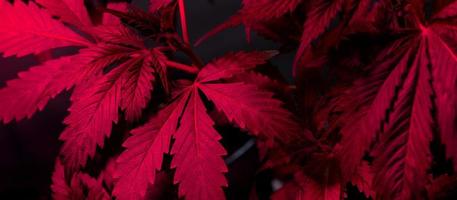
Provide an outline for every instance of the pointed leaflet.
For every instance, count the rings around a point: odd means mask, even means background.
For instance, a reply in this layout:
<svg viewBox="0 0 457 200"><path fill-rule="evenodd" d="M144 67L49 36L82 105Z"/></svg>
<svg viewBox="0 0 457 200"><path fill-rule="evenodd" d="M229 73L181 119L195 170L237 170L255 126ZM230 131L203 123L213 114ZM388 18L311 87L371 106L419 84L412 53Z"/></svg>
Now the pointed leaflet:
<svg viewBox="0 0 457 200"><path fill-rule="evenodd" d="M199 72L197 80L203 82L207 82L216 80L229 78L237 74L253 69L259 65L265 64L267 60L278 53L275 51L254 51L252 52L241 52L229 53L220 58L217 59L208 64Z"/></svg>
<svg viewBox="0 0 457 200"><path fill-rule="evenodd" d="M256 72L245 72L247 73L242 73L234 76L234 77L230 79L230 81L237 82L243 82L247 84L249 84L256 85L259 89L273 92L280 95L287 96L284 94L291 94L292 90L287 83L286 83L271 79L267 76Z"/></svg>
<svg viewBox="0 0 457 200"><path fill-rule="evenodd" d="M165 91L165 93L169 94L171 89L170 88L170 84L168 79L167 64L168 59L165 54L160 51L159 48L154 48L156 49L152 49L150 54L156 71L156 73L160 80L161 84L161 85Z"/></svg>
<svg viewBox="0 0 457 200"><path fill-rule="evenodd" d="M69 109L70 115L66 117L64 121L68 126L61 134L60 139L65 142L61 150L64 157L64 161L65 165L74 168L85 165L88 157L93 157L97 146L103 147L104 141L111 133L111 127L113 122L117 123L118 119L118 108L120 104L121 95L122 77L123 72L128 67L125 65L115 69L107 75L102 77L98 80L88 84L81 92L73 94L79 94L78 96L72 97L74 101Z"/></svg>
<svg viewBox="0 0 457 200"><path fill-rule="evenodd" d="M404 50L403 41L399 43L395 42L391 47L386 49L373 64L374 69L367 78L356 81L354 85L348 92L349 102L341 101L337 102L338 105L344 107L343 110L350 110L336 122L342 125L341 132L343 136L340 148L338 150L344 181L349 181L356 171L359 166L362 159L376 135L381 129L381 125L386 119L386 113L393 101L396 94L396 87L402 83L402 78L406 72L406 68L411 54L411 50ZM392 50L397 48L402 49L394 54Z"/></svg>
<svg viewBox="0 0 457 200"><path fill-rule="evenodd" d="M98 80L88 84L80 93L73 93L78 95L73 98L73 103L70 109L70 114L64 121L68 126L59 138L65 141L62 150L64 157L65 164L71 167L84 166L88 157L93 157L97 146L103 147L104 139L110 135L111 131L112 123L117 123L118 119L118 109L122 104L123 92L126 92L124 88L132 89L127 85L133 82L125 82L133 75L129 72L136 72L140 73L141 70L134 70L138 67L149 67L151 66L137 65L139 57L127 61L111 71ZM147 97L138 97L140 99Z"/></svg>
<svg viewBox="0 0 457 200"><path fill-rule="evenodd" d="M173 156L171 167L176 169L174 180L175 183L179 183L179 196L184 197L188 200L204 200L225 199L222 187L227 187L227 182L224 176L227 169L222 156L226 155L226 151L219 142L221 137L214 128L214 123L206 112L206 109L196 86L192 86L189 90L191 92L188 103L181 119L180 126L174 136L175 140L171 153Z"/></svg>
<svg viewBox="0 0 457 200"><path fill-rule="evenodd" d="M433 77L433 85L436 95L435 101L437 106L436 114L438 119L439 131L441 134L441 140L446 146L446 153L447 157L451 158L454 163L454 169L457 169L457 92L457 57L449 44L445 43L443 39L438 35L430 31L428 35L428 41Z"/></svg>
<svg viewBox="0 0 457 200"><path fill-rule="evenodd" d="M455 1L446 6L440 11L433 16L433 19L444 19L457 16L457 2Z"/></svg>
<svg viewBox="0 0 457 200"><path fill-rule="evenodd" d="M280 17L281 16L296 9L297 7L304 0L243 0L243 7L240 11L239 15L240 15L247 21L251 21L251 22L255 21L260 22L274 18Z"/></svg>
<svg viewBox="0 0 457 200"><path fill-rule="evenodd" d="M108 45L116 45L118 49L122 47L125 48L136 49L136 50L145 48L144 41L135 31L122 24L117 25L103 25L95 27L93 30L99 39L103 42Z"/></svg>
<svg viewBox="0 0 457 200"><path fill-rule="evenodd" d="M163 154L168 153L170 146L171 137L175 132L178 125L178 120L188 98L188 94L183 94L176 102L162 109L157 115L152 118L142 127L132 130L132 136L127 139L123 145L126 149L117 160L118 165L115 176L119 178L113 191L114 195L121 200L126 199L140 199L145 197L149 185L153 185L156 175L156 171L160 170L162 166Z"/></svg>
<svg viewBox="0 0 457 200"><path fill-rule="evenodd" d="M88 48L81 50L80 53L87 63L87 65L83 67L79 73L79 76L88 77L102 72L102 70L111 65L131 59L135 59L144 58L144 54L148 54L147 50L145 50L144 41L137 35L126 27L121 25L107 26L103 25L93 29L94 32L100 40L100 42Z"/></svg>
<svg viewBox="0 0 457 200"><path fill-rule="evenodd" d="M138 119L141 115L141 111L145 108L151 97L151 92L153 88L152 82L154 81L154 70L151 66L158 66L158 68L161 68L160 61L157 61L155 56L148 55L146 58L134 59L136 63L133 63L133 65L137 66L132 68L126 72L126 78L125 83L123 89L123 95L121 101L121 107L125 112L125 118L129 121L133 121ZM160 51L156 50L152 50L151 54L155 53L164 56Z"/></svg>
<svg viewBox="0 0 457 200"><path fill-rule="evenodd" d="M297 124L293 120L290 113L281 107L281 102L272 98L272 93L262 91L251 85L240 82L236 83L219 83L212 84L207 82L228 78L254 68L258 65L265 63L265 60L270 58L275 53L269 52L238 52L227 55L212 62L203 68L196 79L200 82L199 87L205 94L216 106L219 110L223 111L230 120L237 124L240 128L247 129L257 136L263 137L267 139L279 138L288 139L285 135L297 133L299 129Z"/></svg>
<svg viewBox="0 0 457 200"><path fill-rule="evenodd" d="M0 96L2 97L0 100L0 120L7 122L15 119L18 120L29 117L38 110L42 110L49 100L54 97L62 91L71 87L76 81L68 75L72 73L78 68L81 67L77 61L80 57L78 55L63 57L43 63L42 65L31 67L27 72L21 72L18 74L19 78L17 79L8 81L5 88L0 89Z"/></svg>
<svg viewBox="0 0 457 200"><path fill-rule="evenodd" d="M405 80L401 85L399 92L388 116L388 121L384 124L379 143L373 154L375 156L374 167L376 174L374 178L373 185L377 195L381 199L417 199L425 189L428 177L426 173L431 161L431 156L429 151L429 147L432 137L432 100L431 75L428 63L425 40L421 40L416 57L410 68Z"/></svg>
<svg viewBox="0 0 457 200"><path fill-rule="evenodd" d="M313 40L317 39L326 29L336 17L338 13L342 10L345 0L336 0L332 1L320 0L316 0L318 1L312 4L314 8L307 14L307 18L305 22L299 48L298 49L294 63L297 64L301 56L302 56Z"/></svg>
<svg viewBox="0 0 457 200"><path fill-rule="evenodd" d="M134 121L140 118L142 110L145 108L151 97L151 92L153 88L152 82L155 80L153 73L154 71L150 64L152 64L150 58L146 58L145 60L141 59L133 59L135 63L132 64L137 66L126 72L126 77L125 83L122 89L123 93L122 98L120 104L121 108L125 111L125 116L126 120L130 121Z"/></svg>
<svg viewBox="0 0 457 200"><path fill-rule="evenodd" d="M239 82L237 83L202 83L198 86L208 98L210 100L215 104L216 108L224 112L229 119L241 128L249 130L254 135L266 140L279 139L285 141L289 141L291 136L299 132L299 128L292 118L291 114L286 110L281 107L282 103L278 100L272 98L273 94L272 93L259 90L256 86Z"/></svg>
<svg viewBox="0 0 457 200"><path fill-rule="evenodd" d="M89 26L93 26L86 8L84 4L84 0L36 0L39 4L46 8L51 15L56 16L62 21L76 26L81 28Z"/></svg>
<svg viewBox="0 0 457 200"><path fill-rule="evenodd" d="M347 22L347 26L348 28L347 33L369 32L373 32L377 30L376 23L378 22L377 18L380 14L379 13L384 3L383 1L379 1L361 0L358 4Z"/></svg>
<svg viewBox="0 0 457 200"><path fill-rule="evenodd" d="M88 46L91 44L87 40L77 34L59 22L55 20L44 10L40 9L32 2L26 5L20 1L15 1L14 5L12 5L6 1L0 1L0 28L0 52L4 52L4 56L12 56L10 55L23 56L29 54L36 54L52 48L67 46L71 45L78 46Z"/></svg>
<svg viewBox="0 0 457 200"><path fill-rule="evenodd" d="M77 72L77 74L68 74L71 76L77 76L81 79L85 79L89 78L94 75L102 73L104 69L117 62L123 61L129 58L130 56L136 49L102 43L98 43L97 45L92 46L89 48L81 49L79 52L80 58L80 62L83 64Z"/></svg>
<svg viewBox="0 0 457 200"><path fill-rule="evenodd" d="M70 89L73 85L78 84L82 81L96 74L100 73L102 69L116 61L127 58L133 49L103 44L99 44L80 50L77 55L63 57L45 62L39 66L31 67L28 71L18 73L19 78L14 80L8 81L5 88L0 89L0 94L3 98L0 101L0 120L7 122L15 119L19 120L26 117L30 117L38 110L42 110L49 100L54 97L62 91L66 89ZM14 101L18 96L23 101Z"/></svg>

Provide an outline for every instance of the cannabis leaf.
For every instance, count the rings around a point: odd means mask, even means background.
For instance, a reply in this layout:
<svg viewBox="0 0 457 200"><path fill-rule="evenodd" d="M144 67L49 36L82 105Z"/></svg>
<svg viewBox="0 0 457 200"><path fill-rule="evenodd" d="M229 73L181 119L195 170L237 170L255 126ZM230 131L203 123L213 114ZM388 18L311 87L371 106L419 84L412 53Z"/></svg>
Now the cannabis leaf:
<svg viewBox="0 0 457 200"><path fill-rule="evenodd" d="M310 2L305 2L301 0L279 0L281 1L266 0L258 1L244 0L242 8L233 16L225 22L214 28L197 40L196 45L198 45L212 36L228 28L234 27L243 24L246 28L247 40L250 41L250 33L252 29L264 35L274 38L278 36L267 28L278 18L299 9L307 10L305 23L303 24L301 37L299 41L299 46L296 56L294 65L301 64L298 62L307 62L305 54L309 49L312 42L317 40L326 32L334 32L339 34L339 36L332 34L333 37L341 37L342 35L351 33L359 27L367 28L377 15L369 13L377 13L378 6L375 2L366 0L357 1L345 0L336 0L330 1L322 0ZM334 22L339 20L341 25L349 24L349 27L344 27L343 31L339 28L335 28ZM341 13L348 14L339 17ZM339 39L332 38L337 42Z"/></svg>
<svg viewBox="0 0 457 200"><path fill-rule="evenodd" d="M157 115L152 118L143 126L131 131L132 135L124 142L123 146L127 148L117 160L119 164L115 174L119 179L112 193L120 199L136 199L145 197L148 186L154 184L156 172L162 169L162 165L163 155L169 152L171 137L176 131L180 116L188 99L184 97L180 97L176 102L162 109Z"/></svg>
<svg viewBox="0 0 457 200"><path fill-rule="evenodd" d="M176 168L176 172L174 178L174 182L179 184L179 195L184 196L188 199L202 199L206 200L213 199L224 199L224 194L221 186L228 186L223 173L228 172L222 156L226 155L226 151L219 142L221 137L214 128L214 123L207 113L202 99L199 97L198 88L194 86L188 90L189 94L183 96L189 99L186 108L182 115L181 124L177 131L174 133L175 142L171 151L173 158L171 165L172 168ZM201 183L196 186L195 182Z"/></svg>
<svg viewBox="0 0 457 200"><path fill-rule="evenodd" d="M99 79L93 82L93 85L85 86L84 91L73 97L74 101L70 109L70 115L66 118L64 122L69 125L59 138L67 142L63 146L62 151L66 157L66 161L72 166L80 165L84 166L88 156L93 157L97 145L103 147L104 140L111 132L112 122L117 123L118 119L118 110L122 103L127 111L140 109L146 105L136 104L131 109L127 101L130 97L123 97L121 93L136 95L135 86L127 85L131 78L133 72L140 73L132 76L145 76L146 79L153 76L146 73L152 71L147 69L145 74L141 68L148 68L151 66L142 62L143 58L139 58L142 60L133 59L129 60ZM140 92L140 100L146 99L149 93L145 92ZM143 85L147 91L148 84ZM131 115L139 113L129 113L126 117Z"/></svg>
<svg viewBox="0 0 457 200"><path fill-rule="evenodd" d="M66 174L64 165L57 159L52 179L53 183L51 186L51 190L53 191L53 199L59 200L74 199L82 199L84 198L96 200L105 200L110 199L109 195L103 187L101 179L97 180L89 175L84 173L78 173L74 174L69 178ZM67 182L68 179L71 182Z"/></svg>
<svg viewBox="0 0 457 200"><path fill-rule="evenodd" d="M226 151L218 141L222 138L214 128L215 123L208 114L201 93L213 102L217 108L221 110L236 124L241 128L246 129L261 139L270 140L280 139L282 134L291 134L286 131L298 131L298 125L287 120L290 116L286 110L282 109L279 101L272 99L272 95L268 92L263 92L252 85L239 82L229 83L215 83L215 81L228 80L235 75L248 72L271 57L271 52L239 52L228 54L211 62L202 69L193 85L184 87L171 105L164 108L148 122L144 126L132 131L132 136L123 144L127 149L118 159L120 166L117 173L120 178L113 193L121 199L137 198L144 197L148 186L154 183L156 171L161 170L163 154L170 153L173 157L171 167L176 168L175 183L179 183L179 194L189 199L220 199L224 197L222 186L228 186L224 174L227 170L222 156L226 155ZM267 129L261 130L262 123L272 125ZM171 135L175 139L170 152L169 151ZM250 94L253 100L244 96L239 96L240 93ZM252 121L259 116L263 116L264 121ZM194 185L195 180L203 184ZM153 138L146 141L145 138ZM144 176L145 172L148 176Z"/></svg>
<svg viewBox="0 0 457 200"><path fill-rule="evenodd" d="M19 73L19 79L8 81L5 88L0 89L0 95L3 97L0 101L1 105L0 110L0 116L3 121L8 122L15 119L18 120L26 117L30 117L37 110L42 110L49 100L54 97L62 91L70 88L75 81L68 77L68 74L76 72L79 65L77 65L79 57L80 56L77 55L73 56L67 56L45 62L39 66L35 66L29 69L28 71ZM24 100L22 101L15 101L18 97Z"/></svg>
<svg viewBox="0 0 457 200"><path fill-rule="evenodd" d="M11 5L6 2L2 2L1 12L5 19L4 24L5 38L16 39L26 45L28 40L36 45L40 40L43 45L30 51L25 52L22 47L13 53L11 47L2 51L7 55L13 54L20 56L30 53L36 53L53 48L77 44L82 44L87 47L79 50L79 54L63 57L45 62L41 66L33 67L27 72L20 73L20 78L9 82L6 88L0 89L0 94L7 97L20 95L25 100L21 102L15 101L11 98L2 98L1 118L6 122L31 116L35 111L43 109L49 99L54 97L63 90L72 88L75 84L77 89L72 98L73 103L70 109L70 115L65 119L65 123L69 125L59 138L66 141L62 150L65 158L65 164L72 168L85 165L87 157L93 157L97 146L103 147L104 139L110 135L112 123L118 121L118 108L124 109L127 120L132 121L138 119L150 98L150 93L156 70L164 75L167 57L157 49L148 50L144 45L144 41L133 32L120 24L114 24L112 20L104 21L109 24L96 27L89 23L86 9L82 1L71 2L57 1L40 1L43 5L55 15L65 22L72 23L76 26L84 26L83 31L90 27L90 34L96 35L97 43L90 42L54 19L43 10L38 8L33 2L28 5L18 2ZM21 27L12 25L23 16L31 19L40 21L29 21ZM118 61L118 67L103 75L100 75L105 68ZM26 36L32 34L39 37Z"/></svg>
<svg viewBox="0 0 457 200"><path fill-rule="evenodd" d="M244 25L248 42L253 31L277 44L277 50L239 51L225 54L208 62L190 42L189 31L193 23L188 24L186 0L150 0L146 2L78 0L52 0L14 1L0 0L0 51L4 57L16 56L19 60L25 58L39 62L21 72L0 89L0 121L7 123L24 119L45 108L47 103L64 91L71 93L69 113L63 122L66 126L59 138L64 142L55 163L51 186L53 199L202 199L249 198L238 190L239 177L243 177L243 187L251 186L250 198L338 200L343 199L453 199L456 184L454 172L457 168L457 33L457 0L409 1L367 0L243 0L241 9L227 20L201 37L196 45L224 29ZM287 59L287 52L296 57L276 68L274 58ZM283 73L287 67L294 72L283 77ZM134 7L143 3L147 8Z"/></svg>
<svg viewBox="0 0 457 200"><path fill-rule="evenodd" d="M69 28L55 20L46 12L33 3L26 5L20 1L16 2L12 5L6 1L0 1L0 16L2 19L0 23L0 42L1 40L0 50L3 54L3 56L10 56L14 55L19 56L23 56L29 54L35 54L54 48L68 46L87 46L91 44L88 40L74 32Z"/></svg>
<svg viewBox="0 0 457 200"><path fill-rule="evenodd" d="M393 55L378 66L384 73L375 73L369 79L380 80L369 86L375 91L368 94L377 96L368 105L369 110L360 119L353 123L362 130L353 142L347 135L343 142L343 164L352 169L357 165L357 160L363 156L363 152L367 149L374 137L380 137L378 144L374 150L376 175L374 179L374 187L381 198L416 198L420 191L424 190L427 183L427 170L430 166L431 158L429 147L433 134L433 124L435 123L432 112L436 107L438 115L438 126L443 139L452 135L447 128L455 119L453 114L447 114L450 109L443 109L444 103L449 97L438 90L443 87L455 89L455 83L450 83L445 80L455 80L455 66L447 63L455 62L455 56L444 37L452 32L448 29L453 25L433 22L426 26L416 20L416 31L399 39L401 46L395 43L389 48L391 54L403 55L401 57ZM352 124L347 125L349 131L355 131ZM435 73L444 69L447 75ZM351 173L355 170L342 170L346 173ZM452 152L448 152L448 156L453 156ZM436 101L431 100L436 94ZM442 112L446 113L446 117L442 116ZM451 105L446 102L446 106ZM355 134L347 132L346 134Z"/></svg>
<svg viewBox="0 0 457 200"><path fill-rule="evenodd" d="M80 28L88 27L92 26L92 22L88 13L85 7L83 0L39 0L36 2L45 7L53 16L57 16L62 21Z"/></svg>

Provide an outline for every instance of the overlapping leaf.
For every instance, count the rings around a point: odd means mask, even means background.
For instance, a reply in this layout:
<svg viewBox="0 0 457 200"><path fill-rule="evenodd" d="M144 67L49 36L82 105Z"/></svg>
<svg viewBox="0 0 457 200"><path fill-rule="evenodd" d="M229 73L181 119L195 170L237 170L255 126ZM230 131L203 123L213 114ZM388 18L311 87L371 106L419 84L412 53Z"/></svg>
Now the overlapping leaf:
<svg viewBox="0 0 457 200"><path fill-rule="evenodd" d="M201 82L208 82L222 79L226 79L238 74L248 71L253 69L259 65L265 64L267 60L274 56L278 52L272 51L267 51L263 52L259 51L255 51L253 52L244 52L228 53L223 57L215 60L210 63L203 68L199 73L197 79Z"/></svg>
<svg viewBox="0 0 457 200"><path fill-rule="evenodd" d="M45 7L49 12L51 14L60 18L64 22L82 28L92 26L92 23L84 3L84 0L39 0L36 2Z"/></svg>
<svg viewBox="0 0 457 200"><path fill-rule="evenodd" d="M29 54L35 54L54 48L68 46L86 46L90 45L90 42L56 20L55 20L45 11L41 9L35 4L31 2L27 5L19 1L18 1L11 5L8 1L0 1L0 18L2 19L0 22L0 52L2 52L4 56L12 56L10 55L23 56Z"/></svg>
<svg viewBox="0 0 457 200"><path fill-rule="evenodd" d="M251 133L264 139L277 139L287 141L291 139L287 135L292 135L299 131L298 127L291 117L289 112L281 108L282 103L279 101L272 98L272 94L268 92L260 91L254 86L239 82L237 83L213 83L201 84L200 87L203 92L215 105L219 109L232 121L241 128L249 130ZM269 117L259 117L267 115Z"/></svg>
<svg viewBox="0 0 457 200"><path fill-rule="evenodd" d="M436 104L437 120L443 143L446 144L446 154L448 158L452 158L455 170L457 167L457 151L455 147L457 144L457 95L455 91L457 90L457 57L452 47L453 47L452 43L446 41L448 37L453 37L455 33L452 27L444 26L440 27L435 25L430 27L431 30L427 36L430 58L431 70L433 82L433 89L437 99L433 100ZM439 33L444 32L441 34L437 34L431 31L434 30Z"/></svg>
<svg viewBox="0 0 457 200"><path fill-rule="evenodd" d="M226 155L225 149L219 142L221 137L214 128L214 123L207 113L204 104L197 91L197 87L189 88L190 93L188 105L183 113L180 126L174 135L175 141L171 153L173 156L171 167L176 169L174 180L175 183L179 183L179 195L185 197L190 200L199 200L224 199L224 193L222 188L228 185L223 173L227 172L227 168L222 157Z"/></svg>
<svg viewBox="0 0 457 200"><path fill-rule="evenodd" d="M389 116L389 120L384 125L379 147L376 149L374 154L377 158L374 166L376 171L376 175L374 179L374 186L380 198L399 199L410 199L419 198L420 192L424 189L427 182L427 177L426 173L431 161L431 155L428 148L432 138L432 91L430 82L431 76L426 59L424 46L423 45L418 50L419 56L415 60L408 73L406 78L403 82Z"/></svg>
<svg viewBox="0 0 457 200"><path fill-rule="evenodd" d="M455 141L455 106L450 102L455 102L455 97L451 91L456 91L455 77L455 54L450 46L454 40L449 37L454 32L449 29L453 25L440 23L434 23L424 27L419 21L416 25L417 31L399 40L405 42L401 48L390 48L391 54L396 54L404 56L399 60L394 56L377 67L382 70L386 66L394 66L391 70L379 74L371 77L379 80L371 84L371 93L364 93L370 96L377 95L369 104L370 110L359 112L362 120L351 121L343 126L347 128L343 141L343 171L349 177L367 149L375 137L380 137L373 154L375 158L375 169L374 188L379 198L398 199L418 198L425 190L425 186L428 182L427 173L431 163L430 143L435 130L433 125L438 124L438 131L447 147L447 154L450 158L455 156L452 145ZM354 134L358 131L358 138L365 138L364 142L358 139L351 142L349 134ZM438 114L436 119L432 114L435 108ZM349 127L360 127L360 131ZM363 142L355 146L355 141ZM432 100L435 95L436 99Z"/></svg>
<svg viewBox="0 0 457 200"><path fill-rule="evenodd" d="M79 172L71 175L70 177L66 174L64 165L57 159L55 166L54 172L52 176L52 183L51 187L53 199L59 200L78 199L101 200L106 200L110 199L110 196L103 186L101 180L97 180L89 175L84 173ZM71 182L67 182L68 179Z"/></svg>
<svg viewBox="0 0 457 200"><path fill-rule="evenodd" d="M95 74L100 73L103 68L116 61L126 56L132 50L128 48L122 48L100 44L93 44L77 34L69 28L55 20L44 10L39 8L33 3L26 5L20 1L12 5L5 1L1 1L1 12L3 24L0 29L4 31L2 35L6 41L1 43L6 49L0 49L5 56L12 55L21 56L31 53L37 53L54 48L66 46L85 46L89 48L80 49L79 54L47 61L39 66L33 67L27 72L21 72L18 79L9 82L6 88L1 89L2 93L5 97L13 95L20 95L25 101L13 101L13 98L3 98L2 103L2 109L0 112L0 118L4 121L9 121L13 119L19 120L25 117L29 117L37 110L43 109L48 100L52 98L65 89L69 89L82 81ZM62 12L61 14L69 14L63 18L74 19L83 19L86 11L82 1L66 2L55 0L57 1L44 1L41 3L51 6L53 10L60 13L59 5L74 9L74 12ZM26 21L19 26L15 24L21 19ZM123 28L118 25L119 29ZM28 47L21 46L22 44Z"/></svg>
<svg viewBox="0 0 457 200"><path fill-rule="evenodd" d="M186 94L174 103L161 110L157 115L152 118L142 127L132 130L132 136L124 142L123 146L127 148L117 160L118 166L115 175L119 179L113 192L119 199L137 199L144 198L149 185L153 185L156 178L156 171L161 170L162 166L163 155L169 152L171 141L171 137L177 130L179 118L186 103L187 98Z"/></svg>
<svg viewBox="0 0 457 200"><path fill-rule="evenodd" d="M112 123L118 123L119 108L125 110L127 120L136 120L141 114L142 109L146 106L146 102L150 99L150 95L152 88L153 75L155 64L159 62L147 51L140 51L138 57L131 58L99 79L84 88L82 92L73 97L74 102L70 108L70 115L64 120L68 126L61 136L62 140L66 141L62 150L68 164L74 167L78 165L84 166L86 162L86 157L93 157L97 146L103 147L104 139L110 135L111 131Z"/></svg>
<svg viewBox="0 0 457 200"><path fill-rule="evenodd" d="M19 120L32 115L36 110L42 110L49 100L54 97L63 90L68 89L77 81L69 77L68 74L76 71L78 67L81 67L76 60L81 58L77 55L75 56L68 56L46 62L41 65L30 68L29 71L19 73L19 79L8 81L5 88L0 89L0 96L2 96L0 103L0 119L5 122L8 122L12 120ZM23 99L17 102L16 98Z"/></svg>
<svg viewBox="0 0 457 200"><path fill-rule="evenodd" d="M291 118L290 114L283 108L278 100L274 100L271 93L262 91L254 86L239 82L231 83L214 83L214 81L228 80L235 75L246 72L257 65L262 64L272 55L268 52L241 52L229 54L210 63L201 70L195 83L180 89L181 93L175 103L163 109L144 126L133 131L131 137L123 144L128 148L119 158L120 166L118 173L120 178L115 190L115 194L122 199L127 199L132 197L139 198L144 196L148 186L153 184L156 171L161 169L162 161L162 155L168 152L170 135L175 139L170 153L173 157L171 167L176 169L174 180L179 186L179 195L191 199L224 199L222 188L228 185L223 174L228 171L222 158L226 153L224 149L219 143L221 137L214 128L214 123L208 114L201 93L216 104L217 109L221 110L240 127L248 130L256 136L271 140L280 139L282 135L296 133L298 127ZM260 122L253 120L261 116L265 119ZM272 124L266 129L260 128L267 124ZM220 96L221 92L225 96ZM194 184L196 180L199 184Z"/></svg>
<svg viewBox="0 0 457 200"><path fill-rule="evenodd" d="M295 175L294 179L273 195L273 199L343 199L346 184L350 182L368 197L379 199L421 199L428 193L430 198L437 198L437 188L427 187L431 177L428 173L434 170L430 142L434 139L445 144L445 156L457 166L457 92L456 22L457 10L455 1L418 1L322 0L308 2L300 0L244 0L242 9L225 23L210 31L203 39L224 29L243 24L249 36L251 29L283 43L281 50L298 47L294 66L320 66L324 63L334 64L318 72L321 77L329 71L328 84L318 88L303 87L307 90L315 90L315 101L330 99L329 108L320 110L309 104L310 112L301 116L316 115L317 126L309 129L320 133L303 132L292 115L273 96L272 91L287 96L295 91L293 86L279 84L252 71L278 52L274 51L230 53L204 66L190 48L182 43L175 30L176 0L149 0L149 12L133 8L127 11L127 3L107 3L108 9L96 8L96 12L103 10L103 19L100 26L93 23L83 0L38 0L27 3L0 1L0 51L5 56L35 54L43 62L19 74L19 78L8 82L6 87L0 90L0 120L6 122L23 119L44 108L47 102L62 91L74 88L71 100L70 114L65 120L67 126L60 138L65 141L62 150L63 164L58 161L53 178L52 192L55 199L109 199L111 194L120 199L145 199L153 187L158 190L162 178L168 176L169 172L160 172L164 177L157 176L164 163L164 154L169 154L179 197L192 200L203 199L225 199L227 165L222 158L227 155L215 126L232 124L258 138L261 158L279 174ZM113 123L118 123L123 115L127 124L142 122L143 111L149 104L156 79L160 79L163 97L159 102L167 105L142 126L133 130L123 145L126 149L117 159L115 172L100 173L98 181L84 172L87 160L103 154L96 149L103 148L105 141L113 132ZM339 69L340 60L326 62L342 51L338 45L345 35L348 43L360 37L376 38L382 36L394 42L371 47L385 49L374 55L375 59L349 56L343 62L350 62L350 68ZM78 54L53 58L52 51L60 47L78 47ZM176 50L184 52L193 62L192 66L168 60ZM167 65L192 74L181 81L167 72ZM347 80L356 80L352 85L334 86L333 79L339 84L345 73L358 75ZM434 181L432 185L454 184L452 180L445 179ZM266 149L273 147L282 153L269 155ZM104 178L114 176L114 180L103 183ZM294 102L291 94L287 101Z"/></svg>

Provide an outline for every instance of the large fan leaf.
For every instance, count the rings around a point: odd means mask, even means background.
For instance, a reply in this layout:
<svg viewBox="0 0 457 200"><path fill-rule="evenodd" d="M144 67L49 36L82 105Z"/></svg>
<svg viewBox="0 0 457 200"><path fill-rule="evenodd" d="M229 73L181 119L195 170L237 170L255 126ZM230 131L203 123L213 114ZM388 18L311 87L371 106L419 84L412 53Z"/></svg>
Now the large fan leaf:
<svg viewBox="0 0 457 200"><path fill-rule="evenodd" d="M432 103L431 99L433 94L431 86L431 75L425 48L425 42L421 41L417 55L411 66L404 82L399 89L398 95L389 114L388 120L383 127L380 143L373 153L376 158L374 166L376 173L374 180L374 187L379 198L384 199L417 199L425 189L427 178L426 172L431 162L431 155L429 151L429 147L432 137Z"/></svg>
<svg viewBox="0 0 457 200"><path fill-rule="evenodd" d="M362 158L367 151L369 147L376 135L381 129L381 125L387 118L386 114L392 103L397 93L395 88L403 82L402 78L406 72L406 67L409 60L410 51L400 50L398 54L392 54L391 50L395 48L403 49L399 43L394 43L391 48L387 49L386 54L380 56L377 60L382 64L375 62L374 69L367 78L356 81L353 87L348 93L349 100L344 99L338 102L340 106L347 107L347 113L338 120L342 127L341 132L343 136L341 143L341 149L339 149L343 178L348 182L356 171L360 164Z"/></svg>

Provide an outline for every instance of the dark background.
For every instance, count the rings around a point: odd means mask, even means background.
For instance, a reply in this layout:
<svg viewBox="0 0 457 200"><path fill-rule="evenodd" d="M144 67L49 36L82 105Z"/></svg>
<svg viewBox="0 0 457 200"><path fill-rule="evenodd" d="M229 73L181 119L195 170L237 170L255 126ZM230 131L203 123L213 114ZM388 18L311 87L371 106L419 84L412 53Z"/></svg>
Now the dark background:
<svg viewBox="0 0 457 200"><path fill-rule="evenodd" d="M5 125L0 122L0 199L48 199L50 195L51 176L55 159L59 151L61 143L58 139L59 134L64 128L62 121L68 113L69 101L69 92L65 92L49 102L43 111L38 112L30 119L10 123ZM206 0L187 0L187 15L191 40L194 41L203 34L235 13L241 6L240 0L214 0L210 2ZM265 50L279 48L274 43L262 39L253 34L252 43L248 44L245 39L245 34L242 26L222 32L196 48L196 52L206 61L210 60L230 51L243 50ZM6 58L0 57L0 86L4 87L6 81L17 77L17 72L22 71L37 63L33 55L19 58L11 57ZM243 172L235 177L232 172L227 175L232 186L229 190L243 189L242 193L248 192L243 185L244 179L253 177L254 169L245 169L245 165L235 163L229 166L231 172L236 171ZM293 59L293 53L286 55L281 55L273 59L273 64L280 67L283 74L290 79L291 75L291 63ZM239 160L252 160L255 149L246 154ZM134 0L134 4L142 7L146 5L144 1Z"/></svg>

